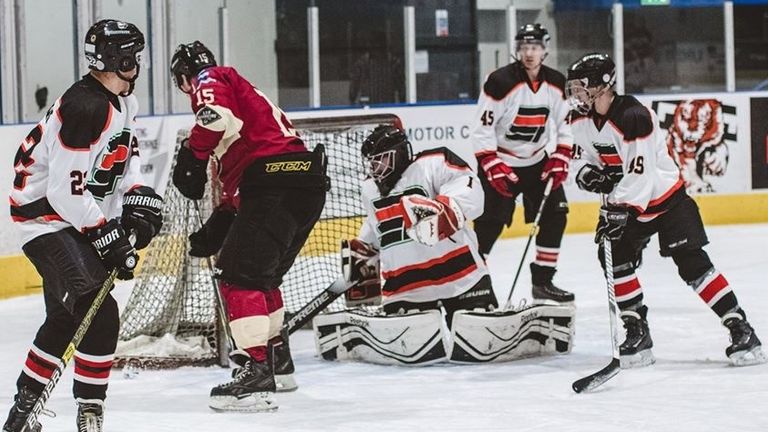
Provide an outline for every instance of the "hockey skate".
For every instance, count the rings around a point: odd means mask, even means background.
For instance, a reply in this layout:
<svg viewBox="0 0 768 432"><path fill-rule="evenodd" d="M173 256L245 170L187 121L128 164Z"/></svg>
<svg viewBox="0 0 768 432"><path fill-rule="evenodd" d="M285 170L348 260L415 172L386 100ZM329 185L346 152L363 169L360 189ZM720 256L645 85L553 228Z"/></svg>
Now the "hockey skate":
<svg viewBox="0 0 768 432"><path fill-rule="evenodd" d="M93 399L86 400L78 399L77 427L78 432L103 432L103 420L104 404L103 400Z"/></svg>
<svg viewBox="0 0 768 432"><path fill-rule="evenodd" d="M279 407L274 400L274 394L276 386L270 358L265 362L257 362L250 359L242 368L238 369L232 381L213 388L210 395L209 406L216 411L257 412L274 411Z"/></svg>
<svg viewBox="0 0 768 432"><path fill-rule="evenodd" d="M731 345L726 348L726 354L729 358L734 366L746 366L765 363L768 359L762 349L760 340L757 337L753 329L746 319L743 311L739 311L726 314L722 319L723 324L730 332Z"/></svg>
<svg viewBox="0 0 768 432"><path fill-rule="evenodd" d="M23 429L29 414L38 398L38 394L33 393L33 392L25 387L21 387L14 399L15 403L10 410L8 418L5 423L2 430L4 432L19 432ZM36 422L30 432L39 432L42 428L40 423Z"/></svg>
<svg viewBox="0 0 768 432"><path fill-rule="evenodd" d="M549 301L561 304L573 303L575 297L573 293L563 290L553 284L552 280L556 270L552 268L530 263L533 286L532 284L532 296L535 303L545 303Z"/></svg>
<svg viewBox="0 0 768 432"><path fill-rule="evenodd" d="M291 355L289 344L289 338L287 330L281 331L282 343L270 346L273 351L274 367L276 390L278 392L291 392L297 390L298 386L293 376L295 370Z"/></svg>
<svg viewBox="0 0 768 432"><path fill-rule="evenodd" d="M621 312L621 319L623 320L626 331L626 340L619 346L620 356L620 364L622 369L642 367L648 366L656 362L651 350L653 343L649 331L647 319L647 314L648 310L647 306L641 306L637 311L631 310L626 310Z"/></svg>

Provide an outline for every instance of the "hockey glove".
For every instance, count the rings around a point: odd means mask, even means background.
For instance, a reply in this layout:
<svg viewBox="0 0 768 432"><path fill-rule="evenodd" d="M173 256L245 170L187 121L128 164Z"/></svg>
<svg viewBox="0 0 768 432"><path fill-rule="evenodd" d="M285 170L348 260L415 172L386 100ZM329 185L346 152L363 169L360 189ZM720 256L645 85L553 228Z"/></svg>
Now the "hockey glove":
<svg viewBox="0 0 768 432"><path fill-rule="evenodd" d="M439 195L434 200L416 195L402 197L400 203L403 208L406 232L413 240L428 246L433 246L441 240L449 237L464 227L466 222L464 214L456 201L447 196Z"/></svg>
<svg viewBox="0 0 768 432"><path fill-rule="evenodd" d="M478 156L478 160L481 168L485 174L488 181L493 188L500 194L507 197L515 197L511 187L519 181L518 176L514 173L513 169L497 156L498 155L494 153L483 156Z"/></svg>
<svg viewBox="0 0 768 432"><path fill-rule="evenodd" d="M344 292L346 306L351 307L364 305L375 306L380 304L381 298L381 285L379 259L378 251L372 246L358 239L342 240L341 248L342 266L342 273L347 284L357 284Z"/></svg>
<svg viewBox="0 0 768 432"><path fill-rule="evenodd" d="M163 200L151 187L145 186L140 186L126 193L123 199L123 209L121 221L123 229L127 232L134 232L136 236L136 242L134 246L138 250L144 249L159 232L163 224L162 210L163 206Z"/></svg>
<svg viewBox="0 0 768 432"><path fill-rule="evenodd" d="M627 209L623 207L613 206L603 206L600 210L599 220L596 231L595 243L600 244L605 237L611 241L616 241L620 240L626 227L629 217L629 213Z"/></svg>
<svg viewBox="0 0 768 432"><path fill-rule="evenodd" d="M227 206L219 206L213 210L212 214L201 228L189 236L190 245L189 256L205 258L215 254L220 250L232 224L234 222L236 215L234 208Z"/></svg>
<svg viewBox="0 0 768 432"><path fill-rule="evenodd" d="M579 171L576 178L576 182L579 188L586 191L597 193L609 194L613 189L615 185L613 180L595 165L587 164L582 167Z"/></svg>
<svg viewBox="0 0 768 432"><path fill-rule="evenodd" d="M544 165L541 177L541 180L546 180L549 178L553 179L552 190L556 190L566 179L568 174L571 157L571 149L563 146L558 146L556 151L551 155Z"/></svg>
<svg viewBox="0 0 768 432"><path fill-rule="evenodd" d="M188 140L185 139L177 155L177 159L172 176L173 183L182 195L189 199L197 200L203 197L207 180L206 168L209 161L197 159L188 147Z"/></svg>
<svg viewBox="0 0 768 432"><path fill-rule="evenodd" d="M117 269L117 278L121 280L128 280L133 279L133 273L138 261L138 256L128 237L117 219L113 219L105 224L98 227L87 230L85 233L99 254L107 270L110 271Z"/></svg>

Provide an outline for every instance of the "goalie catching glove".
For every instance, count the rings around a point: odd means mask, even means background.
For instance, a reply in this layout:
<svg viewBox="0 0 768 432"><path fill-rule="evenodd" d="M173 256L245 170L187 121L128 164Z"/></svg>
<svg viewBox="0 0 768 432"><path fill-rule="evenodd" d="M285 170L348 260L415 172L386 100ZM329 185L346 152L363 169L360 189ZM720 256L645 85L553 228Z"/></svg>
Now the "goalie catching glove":
<svg viewBox="0 0 768 432"><path fill-rule="evenodd" d="M342 273L347 284L354 285L344 293L346 306L351 307L365 305L374 306L380 304L381 296L381 286L379 260L379 253L375 248L359 239L342 240L341 245Z"/></svg>
<svg viewBox="0 0 768 432"><path fill-rule="evenodd" d="M406 232L413 240L428 246L433 246L441 240L449 237L464 227L466 223L466 219L461 209L456 201L446 195L438 195L434 200L416 195L402 197L400 203L403 208Z"/></svg>

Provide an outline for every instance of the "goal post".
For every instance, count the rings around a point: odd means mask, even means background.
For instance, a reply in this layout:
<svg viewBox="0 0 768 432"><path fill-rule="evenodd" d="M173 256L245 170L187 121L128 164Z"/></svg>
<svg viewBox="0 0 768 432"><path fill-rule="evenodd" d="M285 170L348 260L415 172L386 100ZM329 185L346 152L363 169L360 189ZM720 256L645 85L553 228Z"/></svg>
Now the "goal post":
<svg viewBox="0 0 768 432"><path fill-rule="evenodd" d="M204 259L188 256L188 236L200 228L194 203L184 197L173 187L169 176L164 199L164 226L146 250L135 279L134 288L122 313L115 367L170 368L191 365L201 366L228 365L227 343L220 328L211 270ZM284 277L281 287L287 317L296 311L336 280L340 272L339 255L340 240L357 236L365 212L361 199L361 187L365 172L359 148L363 141L379 124L401 125L399 118L391 114L310 118L293 120L293 125L310 150L323 143L328 159L327 173L332 182L322 214L293 265ZM203 218L207 218L218 200L220 189L212 167L205 198L199 203ZM178 130L174 153L189 134L189 129ZM344 307L341 299L329 306L328 310L339 310Z"/></svg>

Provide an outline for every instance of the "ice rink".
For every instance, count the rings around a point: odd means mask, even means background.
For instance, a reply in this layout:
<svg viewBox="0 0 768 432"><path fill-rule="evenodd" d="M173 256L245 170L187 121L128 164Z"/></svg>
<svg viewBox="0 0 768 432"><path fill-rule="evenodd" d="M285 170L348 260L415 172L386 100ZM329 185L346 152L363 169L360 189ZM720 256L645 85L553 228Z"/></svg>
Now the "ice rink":
<svg viewBox="0 0 768 432"><path fill-rule="evenodd" d="M672 261L658 256L655 240L646 250L644 264L639 273L645 295L657 363L649 368L624 371L593 394L573 394L570 383L605 366L611 357L606 294L591 234L565 236L555 283L576 293L577 312L575 346L570 355L477 366L440 365L420 368L389 367L320 361L316 356L312 333L302 329L291 340L300 388L294 393L278 394L279 411L265 414L216 414L207 407L209 388L229 379L229 370L218 368L188 368L172 371L143 371L133 379L127 379L118 371L113 371L105 417L105 430L112 432L279 431L543 431L561 432L574 431L742 431L768 431L768 365L740 368L730 367L724 352L729 335L712 311L679 279ZM709 227L711 244L706 249L715 264L730 282L758 335L768 342L768 287L765 280L768 267L768 224ZM44 315L41 295L0 301L0 407L3 422L15 390L15 382L29 345ZM498 242L489 261L499 300L505 300L525 243L525 238ZM47 406L57 414L56 418L42 417L43 431L74 431L76 406L71 396L71 369L67 370ZM531 296L527 265L515 294L515 300ZM118 297L126 298L130 286L122 285L115 290Z"/></svg>

